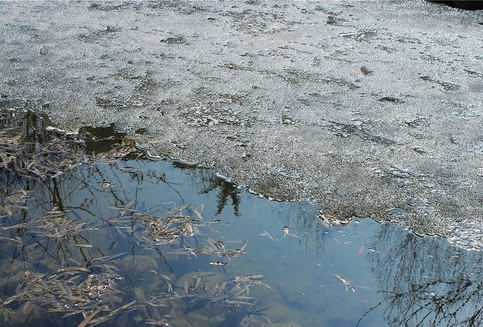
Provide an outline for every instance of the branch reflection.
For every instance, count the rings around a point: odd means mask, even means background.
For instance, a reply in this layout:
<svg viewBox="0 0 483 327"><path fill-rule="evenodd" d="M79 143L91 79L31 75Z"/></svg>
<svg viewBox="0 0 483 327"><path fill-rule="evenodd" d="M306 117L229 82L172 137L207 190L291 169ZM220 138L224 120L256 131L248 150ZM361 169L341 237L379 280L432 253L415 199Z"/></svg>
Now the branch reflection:
<svg viewBox="0 0 483 327"><path fill-rule="evenodd" d="M225 265L245 253L247 242L214 239L213 226L220 221L205 219L202 206L187 205L184 193L189 195L183 181L192 179L194 174L203 174L195 186L199 193L213 193L218 200L216 215L220 214L231 198L235 214L239 214L239 189L209 171L187 167L183 170L176 169L167 161L132 160L143 156L123 134L115 134L113 126L104 129L86 128L74 136L67 137L67 132L52 128L47 132L50 122L30 112L15 117L14 112L2 111L3 123L12 126L1 129L0 204L0 249L0 279L1 291L0 320L3 326L18 326L35 321L37 326L113 325L136 326L141 318L147 324L184 326L188 325L207 326L213 321L229 321L267 323L268 319L256 311L258 297L249 296L250 289L260 289L257 294L273 290L263 281L263 275L231 276L226 274ZM190 258L198 258L197 262L211 268L212 273L200 274ZM109 142L97 147L93 139L102 141L107 138ZM83 138L90 139L88 148L83 145Z"/></svg>
<svg viewBox="0 0 483 327"><path fill-rule="evenodd" d="M482 254L478 251L468 251L454 246L441 237L420 237L412 233L406 232L401 233L401 229L399 225L386 223L382 225L373 245L375 250L370 257L372 270L380 285L380 289L384 299L380 306L384 307L384 315L387 322L392 326L481 326L483 322L483 283L481 279L482 267Z"/></svg>

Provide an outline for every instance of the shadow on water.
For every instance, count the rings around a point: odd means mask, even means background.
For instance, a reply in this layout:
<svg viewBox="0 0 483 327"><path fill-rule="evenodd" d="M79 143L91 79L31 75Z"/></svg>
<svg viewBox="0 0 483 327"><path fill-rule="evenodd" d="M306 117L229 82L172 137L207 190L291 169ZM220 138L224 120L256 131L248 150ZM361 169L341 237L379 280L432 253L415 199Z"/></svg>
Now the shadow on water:
<svg viewBox="0 0 483 327"><path fill-rule="evenodd" d="M164 158L154 158L135 148L133 142L110 126L106 128L85 128L74 134L52 127L48 119L30 112L9 109L2 105L0 133L0 321L2 326L236 326L480 326L482 318L481 252L462 249L439 237L419 237L398 225L354 217L350 223L333 226L322 220L316 206L307 202L280 203L261 198L219 177L211 170Z"/></svg>

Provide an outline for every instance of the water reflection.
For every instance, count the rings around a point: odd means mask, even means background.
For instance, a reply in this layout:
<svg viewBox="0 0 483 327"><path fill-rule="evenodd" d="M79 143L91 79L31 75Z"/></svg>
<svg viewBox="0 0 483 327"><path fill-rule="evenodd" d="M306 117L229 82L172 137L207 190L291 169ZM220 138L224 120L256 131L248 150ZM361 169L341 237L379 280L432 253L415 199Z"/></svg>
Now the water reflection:
<svg viewBox="0 0 483 327"><path fill-rule="evenodd" d="M381 305L384 309L384 318L392 325L397 326L406 325L417 326L481 326L483 318L483 290L481 277L482 269L482 256L480 251L468 251L453 246L444 239L433 237L420 238L411 233L405 233L401 235L399 226L392 224L383 224L378 232L373 244L375 252L369 257L371 264L371 269L379 285L383 299Z"/></svg>
<svg viewBox="0 0 483 327"><path fill-rule="evenodd" d="M76 171L70 172L45 184L40 184L35 198L22 198L26 205L22 216L14 212L6 218L1 239L6 249L16 261L20 255L24 263L14 269L5 268L4 308L20 310L29 302L51 313L63 313L61 322L68 322L82 314L84 318L79 324L90 317L89 324L109 323L118 324L122 317L114 317L116 313L137 312L121 321L126 325L135 325L135 316L147 323L161 323L177 321L177 325L186 325L195 313L200 315L195 322L196 326L213 325L213 321L229 321L267 323L268 319L256 308L262 289L273 292L262 274L241 274L226 271L239 256L244 254L248 241L215 234L216 226L229 227L226 221L204 218L203 206L185 205L195 193L187 192L186 187L191 188L189 171L185 174L179 172L168 162L120 161L79 166ZM209 216L219 215L219 202ZM209 194L219 198L217 188ZM218 188L222 189L225 182L221 181Z"/></svg>
<svg viewBox="0 0 483 327"><path fill-rule="evenodd" d="M241 189L234 184L223 178L216 175L212 170L199 167L178 161L173 161L173 166L185 170L189 170L189 175L192 176L191 182L196 188L196 192L200 194L207 194L214 191L217 195L217 210L216 214L220 214L228 203L228 200L231 199L231 203L235 215L240 216L240 197Z"/></svg>
<svg viewBox="0 0 483 327"><path fill-rule="evenodd" d="M347 226L326 226L319 220L317 206L307 202L281 203L259 198L219 177L211 170L161 158L149 160L111 126L105 129L86 128L73 142L60 132L25 138L33 146L24 151L21 143L13 141L19 131L41 133L48 127L34 116L22 115L23 124L13 120L3 122L18 124L14 129L0 129L2 166L0 170L0 321L3 326L219 326L444 326L475 326L481 324L481 252L464 250L439 237L419 237L395 224L355 218ZM39 163L32 158L51 149L39 141L58 145L54 156L46 155L38 174L32 174L27 171ZM98 147L93 139L109 141ZM62 160L68 160L69 165L61 165Z"/></svg>

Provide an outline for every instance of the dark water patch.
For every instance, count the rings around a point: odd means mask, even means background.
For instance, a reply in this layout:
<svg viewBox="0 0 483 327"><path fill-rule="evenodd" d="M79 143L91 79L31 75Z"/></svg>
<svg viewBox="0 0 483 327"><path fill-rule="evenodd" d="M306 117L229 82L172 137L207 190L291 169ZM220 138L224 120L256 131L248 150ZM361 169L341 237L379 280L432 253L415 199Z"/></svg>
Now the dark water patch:
<svg viewBox="0 0 483 327"><path fill-rule="evenodd" d="M42 153L49 142L57 141L65 151L75 147L74 155L83 156L75 167L62 170L62 174L31 183L40 177L22 176L22 166L10 168L6 165L0 168L0 322L3 326L245 326L399 326L404 325L435 326L478 326L482 319L481 251L468 251L462 247L478 249L477 239L470 244L438 237L420 237L394 223L377 223L372 220L355 217L349 222L321 214L314 204L301 201L292 203L269 201L231 183L211 170L179 161L152 157L135 150L113 126L102 129L86 128L76 134L76 143L66 137L67 132L36 123L27 114L11 126L34 126L39 133L46 131L46 143L36 141L33 154ZM2 126L2 156L9 147L22 150L22 143L8 142L21 133ZM427 202L415 197L410 204L426 207ZM52 159L48 164L57 167L59 163ZM95 155L82 155L94 151Z"/></svg>
<svg viewBox="0 0 483 327"><path fill-rule="evenodd" d="M117 131L114 124L108 126L94 127L90 126L84 127L79 130L85 143L85 150L89 153L106 153L110 151L115 147L122 144L132 143L134 145L133 141L126 137L126 133L122 133Z"/></svg>
<svg viewBox="0 0 483 327"><path fill-rule="evenodd" d="M482 10L483 8L483 2L475 0L474 1L458 0L451 1L443 0L427 0L425 1L443 4L451 7L463 9L468 10Z"/></svg>

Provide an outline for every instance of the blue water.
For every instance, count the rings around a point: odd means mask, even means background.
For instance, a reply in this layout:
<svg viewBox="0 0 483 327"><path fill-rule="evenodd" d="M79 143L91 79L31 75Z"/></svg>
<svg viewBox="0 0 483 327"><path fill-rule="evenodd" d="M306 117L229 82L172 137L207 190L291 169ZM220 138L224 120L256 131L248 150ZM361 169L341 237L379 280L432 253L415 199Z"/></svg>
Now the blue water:
<svg viewBox="0 0 483 327"><path fill-rule="evenodd" d="M28 209L9 203L10 214L5 210L0 215L3 223L1 232L0 283L2 290L2 326L77 326L98 309L90 322L103 326L403 326L478 326L482 319L481 252L464 250L439 237L420 237L398 225L354 217L347 226L327 227L319 220L317 207L311 202L277 202L255 195L220 178L213 171L167 160L146 160L142 159L84 164L46 183L20 183L30 196L26 201ZM54 208L65 213L64 222L48 225L49 218L42 220ZM157 233L158 222L171 222L167 229L187 232L165 237ZM1 187L3 206L7 204L6 197L17 191ZM85 291L92 283L98 291ZM30 295L17 296L25 289Z"/></svg>

